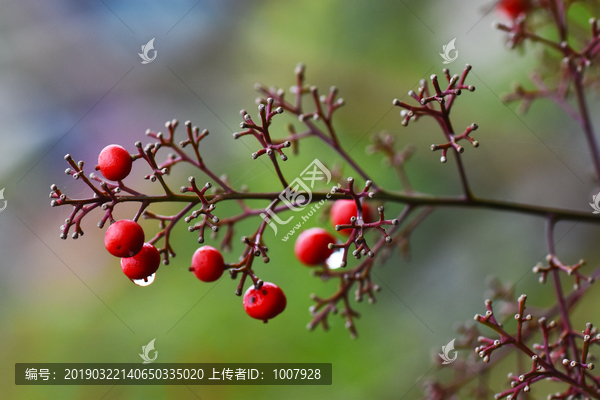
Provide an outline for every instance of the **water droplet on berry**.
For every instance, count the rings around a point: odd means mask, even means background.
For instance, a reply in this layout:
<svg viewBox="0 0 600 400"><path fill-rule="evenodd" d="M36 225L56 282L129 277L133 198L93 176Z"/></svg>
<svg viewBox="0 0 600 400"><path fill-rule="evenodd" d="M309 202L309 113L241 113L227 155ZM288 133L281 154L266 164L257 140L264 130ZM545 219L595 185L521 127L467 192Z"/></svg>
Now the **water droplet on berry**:
<svg viewBox="0 0 600 400"><path fill-rule="evenodd" d="M342 248L333 252L326 261L327 266L331 269L337 269L341 267L342 260L343 256L343 248Z"/></svg>
<svg viewBox="0 0 600 400"><path fill-rule="evenodd" d="M153 274L143 279L133 279L132 282L137 285L143 287L148 286L154 282L156 273L153 273Z"/></svg>

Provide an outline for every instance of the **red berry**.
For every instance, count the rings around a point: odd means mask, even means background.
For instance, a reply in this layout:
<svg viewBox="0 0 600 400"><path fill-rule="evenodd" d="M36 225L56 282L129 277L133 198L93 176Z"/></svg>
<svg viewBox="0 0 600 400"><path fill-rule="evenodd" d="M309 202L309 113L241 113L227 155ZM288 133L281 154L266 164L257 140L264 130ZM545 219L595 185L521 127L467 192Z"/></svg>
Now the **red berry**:
<svg viewBox="0 0 600 400"><path fill-rule="evenodd" d="M512 19L519 17L522 13L526 13L531 7L530 0L501 0L498 4L498 10L500 11L508 17Z"/></svg>
<svg viewBox="0 0 600 400"><path fill-rule="evenodd" d="M296 241L294 250L297 258L304 264L310 266L315 266L324 263L331 254L332 254L333 250L328 248L328 243L335 243L335 237L324 229L315 227L304 231L301 233Z"/></svg>
<svg viewBox="0 0 600 400"><path fill-rule="evenodd" d="M130 220L119 220L110 225L105 234L105 247L111 254L117 257L132 257L139 252L144 244L145 237L143 229L137 222Z"/></svg>
<svg viewBox="0 0 600 400"><path fill-rule="evenodd" d="M350 222L351 217L357 217L357 208L354 200L350 200L342 199L335 202L332 207L330 216L333 226L352 223ZM367 203L363 203L362 207L363 213L363 218L364 222L372 222L373 220L371 207ZM340 231L344 235L349 235L353 229L347 228Z"/></svg>
<svg viewBox="0 0 600 400"><path fill-rule="evenodd" d="M144 243L142 249L135 256L121 259L121 267L125 275L132 280L137 279L144 279L156 272L160 264L160 255L157 249L152 245L148 243Z"/></svg>
<svg viewBox="0 0 600 400"><path fill-rule="evenodd" d="M192 258L191 266L189 270L194 272L194 273L198 279L204 282L212 282L218 280L222 275L224 271L224 260L220 252L216 249L210 246L204 246L197 249Z"/></svg>
<svg viewBox="0 0 600 400"><path fill-rule="evenodd" d="M132 160L130 154L122 147L118 145L109 145L104 148L99 155L97 169L99 169L103 176L108 180L117 181L123 180L130 172L132 168Z"/></svg>
<svg viewBox="0 0 600 400"><path fill-rule="evenodd" d="M286 298L282 290L273 283L265 282L259 290L255 289L254 285L250 286L246 292L243 299L244 308L246 312L250 317L261 320L265 322L283 312L286 306Z"/></svg>

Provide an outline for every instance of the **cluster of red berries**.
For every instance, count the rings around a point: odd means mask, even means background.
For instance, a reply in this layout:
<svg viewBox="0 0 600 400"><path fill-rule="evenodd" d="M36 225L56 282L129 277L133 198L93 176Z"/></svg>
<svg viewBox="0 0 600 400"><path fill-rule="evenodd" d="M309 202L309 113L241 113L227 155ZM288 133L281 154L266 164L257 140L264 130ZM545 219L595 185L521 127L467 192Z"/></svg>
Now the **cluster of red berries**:
<svg viewBox="0 0 600 400"><path fill-rule="evenodd" d="M121 268L125 275L133 281L141 279L145 281L156 272L160 264L160 253L152 244L145 243L145 235L143 229L137 222L130 220L119 220L110 225L105 235L105 248L113 255L121 258ZM98 163L96 167L106 179L113 181L121 181L129 175L132 167L132 158L125 148L118 145L109 145L102 150L98 158Z"/></svg>
<svg viewBox="0 0 600 400"><path fill-rule="evenodd" d="M152 244L146 243L143 229L137 222L130 220L120 220L111 224L105 235L105 247L113 255L121 258L121 267L126 276L132 280L146 280L157 271L160 264L160 253ZM286 298L282 290L273 283L259 281L259 285L251 285L243 296L243 303L246 313L253 318L265 321L265 322L283 312L286 306ZM323 265L333 252L329 245L336 243L336 239L332 234L321 228L310 228L300 234L295 244L295 256L306 266ZM99 156L97 168L107 180L120 181L129 176L132 166L132 157L122 146L110 145L103 149ZM204 282L214 282L222 276L226 268L222 254L216 249L210 246L202 246L194 253L189 270L193 272L198 279ZM338 200L333 204L330 215L332 226L351 224L351 218L358 216L356 202L352 200ZM369 204L364 204L362 210L363 220L370 223L373 218L373 213ZM351 229L347 228L339 231L342 235L350 236Z"/></svg>
<svg viewBox="0 0 600 400"><path fill-rule="evenodd" d="M308 266L314 266L323 265L333 252L329 245L336 242L336 238L330 233L324 229L315 227L303 231L299 236L295 244L295 255L299 261ZM333 228L337 225L350 225L352 217L357 217L357 208L355 200L337 200L331 208L330 217ZM371 207L365 203L362 207L363 221L368 222L373 222L373 213ZM342 235L349 236L352 230L351 227L339 230Z"/></svg>

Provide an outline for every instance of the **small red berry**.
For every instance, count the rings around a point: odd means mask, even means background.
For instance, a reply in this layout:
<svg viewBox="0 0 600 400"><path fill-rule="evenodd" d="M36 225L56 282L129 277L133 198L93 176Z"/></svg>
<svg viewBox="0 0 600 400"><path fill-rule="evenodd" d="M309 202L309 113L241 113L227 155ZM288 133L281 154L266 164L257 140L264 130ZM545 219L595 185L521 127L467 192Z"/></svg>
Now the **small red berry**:
<svg viewBox="0 0 600 400"><path fill-rule="evenodd" d="M191 267L188 269L194 273L198 279L204 282L212 282L218 280L222 275L224 271L224 260L220 252L216 249L210 246L204 246L197 249L192 258Z"/></svg>
<svg viewBox="0 0 600 400"><path fill-rule="evenodd" d="M273 283L265 282L259 290L255 289L254 285L250 286L244 295L243 302L244 308L246 312L250 317L261 320L265 322L283 312L286 306L286 298L282 290Z"/></svg>
<svg viewBox="0 0 600 400"><path fill-rule="evenodd" d="M143 229L137 222L130 220L119 220L110 225L105 234L105 247L111 254L117 257L132 257L139 252L144 244L145 237Z"/></svg>
<svg viewBox="0 0 600 400"><path fill-rule="evenodd" d="M524 13L530 10L531 4L529 0L501 0L497 6L499 11L511 19L515 19Z"/></svg>
<svg viewBox="0 0 600 400"><path fill-rule="evenodd" d="M160 264L160 255L158 250L152 245L148 243L144 243L140 252L132 257L121 259L121 267L125 275L132 280L137 279L144 279L156 272Z"/></svg>
<svg viewBox="0 0 600 400"><path fill-rule="evenodd" d="M296 257L304 264L310 266L315 266L324 263L331 254L332 254L333 250L328 248L328 244L336 242L335 237L324 229L316 227L304 231L301 233L296 241L294 249Z"/></svg>
<svg viewBox="0 0 600 400"><path fill-rule="evenodd" d="M104 148L99 155L98 160L98 165L97 167L105 178L112 181L119 181L124 179L131 172L132 166L132 160L130 154L122 147L118 145L109 145Z"/></svg>
<svg viewBox="0 0 600 400"><path fill-rule="evenodd" d="M333 226L347 224L351 224L350 217L357 217L357 207L354 200L341 199L343 200L338 200L333 204L330 215L331 221ZM366 203L363 203L362 208L364 222L372 222L372 218L373 213L370 206ZM339 231L346 236L350 235L352 229L348 228Z"/></svg>

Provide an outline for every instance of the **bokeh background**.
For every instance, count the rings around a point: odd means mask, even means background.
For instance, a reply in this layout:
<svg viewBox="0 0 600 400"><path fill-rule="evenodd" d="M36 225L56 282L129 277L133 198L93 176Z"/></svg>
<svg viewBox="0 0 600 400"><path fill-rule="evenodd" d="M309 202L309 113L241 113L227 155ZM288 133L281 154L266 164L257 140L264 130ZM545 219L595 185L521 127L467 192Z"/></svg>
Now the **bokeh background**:
<svg viewBox="0 0 600 400"><path fill-rule="evenodd" d="M256 145L252 140L232 141L231 133L239 127L239 109L255 110L254 82L288 89L294 82L293 69L299 61L307 65L307 82L325 90L335 84L346 102L334 121L342 143L381 186L394 190L400 187L392 171L381 164L381 157L364 152L373 135L385 129L396 136L399 147L411 144L418 150L406 168L416 190L434 194L459 194L460 187L453 161L442 165L428 147L442 138L433 121L423 120L404 129L392 99L401 98L423 78L442 71L441 47L455 37L459 58L448 67L457 74L467 62L475 66L469 80L478 90L460 96L452 113L456 130L475 122L481 127L474 135L482 145L477 149L467 148L463 157L474 192L479 196L588 211L591 195L598 190L591 178L591 164L582 135L575 124L551 103L538 102L523 116L500 100L514 82L527 82L528 72L538 64L539 52L532 45L519 52L506 50L503 34L491 28L492 22L503 18L492 9L493 1L346 0L266 1L205 0L179 1L39 1L0 2L0 183L9 206L0 215L0 386L5 399L204 399L307 398L380 399L419 398L423 381L444 375L432 368L431 357L456 335L454 325L484 311L485 279L491 274L515 285L515 293L527 293L532 304L541 307L552 304L552 288L538 284L531 268L546 255L542 219L485 210L438 209L413 233L410 260L396 255L374 270L374 281L383 287L376 304L357 303L359 339L352 341L339 315L330 318L331 331L307 331L311 292L323 296L334 292L336 282L323 283L293 258L293 241L283 242L267 233L271 263L255 267L260 277L282 286L288 298L287 311L266 325L247 317L234 291L237 284L225 276L215 284L202 284L187 271L197 240L181 223L173 234L177 256L170 265L160 269L155 283L145 289L132 285L121 273L118 261L103 250L103 231L95 227L100 212L86 219L82 239L61 241L58 229L71 210L49 207L48 193L51 182L72 197L89 195L82 183L64 175L66 152L93 167L99 151L109 143L120 143L133 152L135 141L145 141L145 129L161 130L168 119L188 120L212 132L201 147L207 164L218 174L227 174L235 187L245 184L253 191L280 190L267 164L249 158ZM161 362L331 362L334 374L332 386L67 386L14 386L15 362L139 362L138 353L154 337ZM557 250L565 263L588 259L587 273L600 261L597 225L562 223L557 226ZM284 164L285 175L294 177L316 156L330 165L341 161L318 141L303 142L300 154ZM586 307L578 309L573 323L598 322L598 288L591 288ZM140 179L146 172L138 162L128 182L151 193L159 188ZM157 58L148 65L140 64L139 49L153 37ZM491 395L506 387L507 365L487 381ZM176 167L168 181L178 188L193 170ZM255 219L239 225L237 236L251 233L258 224ZM595 125L600 127L597 98L589 98ZM285 135L286 115L271 128L280 137ZM218 216L234 215L238 208L220 204ZM117 218L132 218L135 208L120 207ZM163 213L178 211L176 206L160 205L153 210ZM148 236L158 229L154 222L142 221ZM240 246L224 258L237 261ZM389 204L390 213L401 209Z"/></svg>

